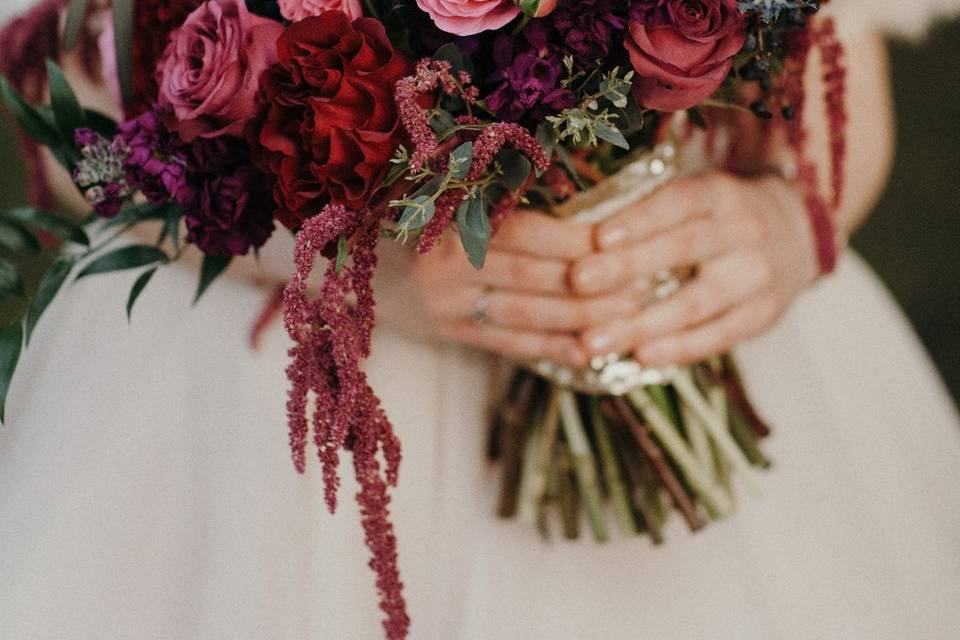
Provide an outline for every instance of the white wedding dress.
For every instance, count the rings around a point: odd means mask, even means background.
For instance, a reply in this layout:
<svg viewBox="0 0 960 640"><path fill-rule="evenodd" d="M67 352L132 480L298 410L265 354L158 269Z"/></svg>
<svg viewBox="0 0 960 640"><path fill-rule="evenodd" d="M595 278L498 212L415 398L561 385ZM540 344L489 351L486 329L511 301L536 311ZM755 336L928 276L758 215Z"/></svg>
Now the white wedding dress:
<svg viewBox="0 0 960 640"><path fill-rule="evenodd" d="M543 542L531 527L493 517L499 475L484 462L484 441L497 367L486 355L379 330L368 370L404 443L404 464L393 507L414 638L445 640L774 640L838 638L860 640L949 640L960 636L960 421L926 354L886 291L857 255L847 254L836 273L807 292L770 333L737 349L751 394L776 430L767 447L777 466L762 478L762 495L744 496L736 516L692 536L676 520L664 547L654 548L644 539L621 539L608 544ZM128 325L122 309L131 273L85 279L62 293L41 323L14 382L0 439L0 637L4 640L374 639L381 637L380 617L349 478L345 481L338 515L325 513L318 466L298 477L289 461L284 410L287 338L275 323L256 352L246 347L249 327L267 294L240 281L220 280L195 309L188 305L196 274L168 267L148 286Z"/></svg>

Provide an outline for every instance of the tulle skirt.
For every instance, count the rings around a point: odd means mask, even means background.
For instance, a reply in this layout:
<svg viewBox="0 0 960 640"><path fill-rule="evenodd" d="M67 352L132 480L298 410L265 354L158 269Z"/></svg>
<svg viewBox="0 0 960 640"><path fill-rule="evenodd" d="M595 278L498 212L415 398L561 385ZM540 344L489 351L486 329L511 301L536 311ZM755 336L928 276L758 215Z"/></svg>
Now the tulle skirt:
<svg viewBox="0 0 960 640"><path fill-rule="evenodd" d="M837 273L805 294L774 330L737 350L752 397L776 431L766 446L775 463L756 494L743 489L736 516L692 535L677 521L660 548L641 537L607 543L543 541L533 528L493 516L499 475L484 460L485 425L503 371L489 355L379 331L368 370L404 442L404 463L393 505L414 638L624 640L850 638L948 640L960 626L960 423L927 356L887 293L858 258L848 254ZM380 615L346 462L339 513L325 513L318 469L298 477L289 461L284 412L286 339L279 324L269 329L258 352L247 347L247 332L266 295L240 282L219 281L196 308L188 308L196 274L169 267L145 291L128 326L119 295L135 277L124 273L81 281L60 296L26 352L7 405L8 424L0 432L0 638L233 639L378 638Z"/></svg>

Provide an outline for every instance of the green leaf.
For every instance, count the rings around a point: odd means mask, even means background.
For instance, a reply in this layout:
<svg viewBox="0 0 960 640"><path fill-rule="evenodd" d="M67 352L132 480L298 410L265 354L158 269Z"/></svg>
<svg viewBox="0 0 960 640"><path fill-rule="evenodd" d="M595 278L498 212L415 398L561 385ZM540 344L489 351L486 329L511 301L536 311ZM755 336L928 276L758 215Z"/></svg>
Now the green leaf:
<svg viewBox="0 0 960 640"><path fill-rule="evenodd" d="M453 150L450 156L450 175L455 179L461 180L465 178L469 172L472 164L473 156L473 143L469 141L460 145Z"/></svg>
<svg viewBox="0 0 960 640"><path fill-rule="evenodd" d="M62 239L73 241L89 247L89 240L83 230L72 222L56 215L33 207L26 206L10 209L2 213L2 217L14 220L35 228L41 229Z"/></svg>
<svg viewBox="0 0 960 640"><path fill-rule="evenodd" d="M134 283L130 292L126 306L126 310L128 321L130 320L133 307L140 295L156 272L159 267L153 267L140 275Z"/></svg>
<svg viewBox="0 0 960 640"><path fill-rule="evenodd" d="M75 130L86 126L86 115L73 90L59 66L53 61L48 59L46 63L51 103L57 126L64 141L73 141Z"/></svg>
<svg viewBox="0 0 960 640"><path fill-rule="evenodd" d="M429 196L421 195L412 199L420 206L409 206L405 209L397 223L398 228L408 231L418 230L424 227L431 221L435 214L435 203Z"/></svg>
<svg viewBox="0 0 960 640"><path fill-rule="evenodd" d="M535 131L535 137L542 147L548 158L552 157L554 149L557 143L556 136L554 132L554 127L549 123L545 122L541 122L537 127Z"/></svg>
<svg viewBox="0 0 960 640"><path fill-rule="evenodd" d="M180 208L178 204L173 202L165 202L167 203L153 204L147 203L130 206L123 209L116 215L112 218L108 219L104 224L104 229L147 221L154 220L166 220L175 212L179 221Z"/></svg>
<svg viewBox="0 0 960 640"><path fill-rule="evenodd" d="M151 245L130 245L114 250L91 261L81 270L77 277L79 279L92 275L136 268L169 261L167 255L161 250Z"/></svg>
<svg viewBox="0 0 960 640"><path fill-rule="evenodd" d="M435 133L439 134L443 134L455 126L455 122L451 113L445 110L440 110L432 114L431 126Z"/></svg>
<svg viewBox="0 0 960 640"><path fill-rule="evenodd" d="M338 240L337 253L335 265L335 271L337 275L341 275L349 255L349 243L347 237L343 235L341 235Z"/></svg>
<svg viewBox="0 0 960 640"><path fill-rule="evenodd" d="M484 265L490 240L492 235L492 231L483 197L475 195L464 202L457 211L457 218L458 230L462 244L472 265L479 270Z"/></svg>
<svg viewBox="0 0 960 640"><path fill-rule="evenodd" d="M22 224L15 220L4 219L0 218L0 246L16 255L33 254L39 253L40 245L36 237Z"/></svg>
<svg viewBox="0 0 960 640"><path fill-rule="evenodd" d="M69 51L73 49L76 45L84 26L88 8L89 0L71 0L69 6L66 21L64 43L64 48Z"/></svg>
<svg viewBox="0 0 960 640"><path fill-rule="evenodd" d="M113 138L118 133L118 125L112 118L98 111L89 109L85 109L85 115L88 127L94 131L109 139Z"/></svg>
<svg viewBox="0 0 960 640"><path fill-rule="evenodd" d="M619 148L629 150L631 147L619 129L602 121L597 121L595 131L597 137L610 143Z"/></svg>
<svg viewBox="0 0 960 640"><path fill-rule="evenodd" d="M206 255L203 260L198 288L193 302L196 304L209 287L227 268L232 260L232 256Z"/></svg>
<svg viewBox="0 0 960 640"><path fill-rule="evenodd" d="M24 131L42 145L54 147L61 144L62 139L57 129L49 124L43 116L23 98L21 94L14 89L4 77L0 76L0 93L6 106Z"/></svg>
<svg viewBox="0 0 960 640"><path fill-rule="evenodd" d="M498 153L495 158L501 166L503 173L498 179L498 183L511 191L518 189L522 186L529 176L532 170L532 166L529 160L522 154L513 150L505 149Z"/></svg>
<svg viewBox="0 0 960 640"><path fill-rule="evenodd" d="M26 322L26 342L29 343L33 332L38 322L65 282L74 264L72 259L59 259L54 262L41 279L36 292L31 300L27 311Z"/></svg>
<svg viewBox="0 0 960 640"><path fill-rule="evenodd" d="M114 21L115 47L117 59L117 71L122 93L124 105L129 105L132 95L132 83L133 73L132 62L133 56L132 43L134 20L134 0L112 0L112 12Z"/></svg>
<svg viewBox="0 0 960 640"><path fill-rule="evenodd" d="M24 285L15 265L5 260L0 259L0 300L4 300L10 297L25 297Z"/></svg>
<svg viewBox="0 0 960 640"><path fill-rule="evenodd" d="M531 17L535 17L538 10L540 6L540 0L520 0L520 2L518 3L521 10L526 16Z"/></svg>
<svg viewBox="0 0 960 640"><path fill-rule="evenodd" d="M10 387L23 347L23 328L21 320L18 319L0 330L0 422L5 421L5 404Z"/></svg>
<svg viewBox="0 0 960 640"><path fill-rule="evenodd" d="M434 60L443 60L451 63L451 72L455 75L461 71L472 72L472 66L457 45L453 43L447 43L439 48L433 56Z"/></svg>

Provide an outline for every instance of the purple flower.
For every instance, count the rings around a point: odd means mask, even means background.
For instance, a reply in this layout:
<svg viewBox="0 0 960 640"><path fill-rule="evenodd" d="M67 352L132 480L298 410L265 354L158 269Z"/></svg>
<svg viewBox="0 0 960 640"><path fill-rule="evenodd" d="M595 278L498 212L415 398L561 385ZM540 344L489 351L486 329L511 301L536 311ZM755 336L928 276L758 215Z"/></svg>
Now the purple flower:
<svg viewBox="0 0 960 640"><path fill-rule="evenodd" d="M108 218L115 216L133 190L128 183L124 166L126 154L123 148L90 129L82 128L74 131L74 140L82 156L73 168L72 175L74 181L98 216Z"/></svg>
<svg viewBox="0 0 960 640"><path fill-rule="evenodd" d="M194 196L184 207L189 242L196 244L206 255L246 255L250 249L262 246L274 231L272 215L274 207L272 196L272 185L270 177L251 166L244 164L228 172L212 172L196 180Z"/></svg>
<svg viewBox="0 0 960 640"><path fill-rule="evenodd" d="M526 119L538 120L558 112L573 105L574 97L571 91L561 86L564 72L561 60L547 45L548 34L540 21L535 21L523 31L523 40L518 47L511 36L501 35L496 39L494 47L494 59L497 69L488 80L497 83L496 88L486 98L487 105L502 121L517 122Z"/></svg>
<svg viewBox="0 0 960 640"><path fill-rule="evenodd" d="M622 42L626 29L627 20L622 11L622 3L615 0L586 0L579 2L561 2L548 19L559 38L563 53L574 56L575 67L581 70L590 69L599 58L604 58L609 54L612 45ZM653 2L634 3L634 5L657 5L661 0Z"/></svg>
<svg viewBox="0 0 960 640"><path fill-rule="evenodd" d="M562 86L566 73L561 60L566 56L572 57L574 71L589 73L613 51L614 45L623 41L626 28L626 10L624 3L613 0L587 0L583 2L563 1L546 17L533 20L524 28L519 37L504 34L497 37L493 46L495 71L487 77L487 82L495 86L485 99L488 106L502 120L515 122L540 120L572 106L575 99L572 91Z"/></svg>
<svg viewBox="0 0 960 640"><path fill-rule="evenodd" d="M176 135L166 129L157 110L153 109L134 119L120 125L118 140L127 150L126 166L128 180L133 186L142 191L149 201L155 204L165 202L172 198L179 201L189 200L186 162L187 158L187 147Z"/></svg>

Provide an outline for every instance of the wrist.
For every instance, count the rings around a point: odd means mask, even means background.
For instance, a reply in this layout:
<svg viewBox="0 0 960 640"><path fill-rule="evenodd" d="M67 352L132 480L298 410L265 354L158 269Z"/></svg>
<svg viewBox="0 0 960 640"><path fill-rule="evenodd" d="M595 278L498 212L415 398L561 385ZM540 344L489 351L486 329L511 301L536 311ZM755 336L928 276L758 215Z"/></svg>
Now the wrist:
<svg viewBox="0 0 960 640"><path fill-rule="evenodd" d="M774 214L772 234L780 239L774 249L780 259L785 261L785 268L790 274L795 284L794 288L799 291L813 282L824 273L823 262L822 231L818 236L818 229L811 217L805 192L795 182L778 175L768 175L756 180L773 206L769 207Z"/></svg>

